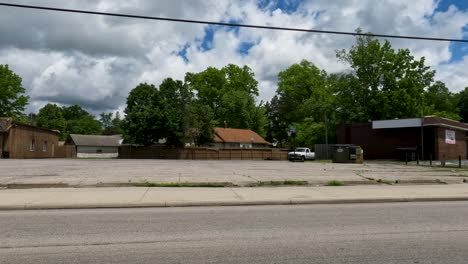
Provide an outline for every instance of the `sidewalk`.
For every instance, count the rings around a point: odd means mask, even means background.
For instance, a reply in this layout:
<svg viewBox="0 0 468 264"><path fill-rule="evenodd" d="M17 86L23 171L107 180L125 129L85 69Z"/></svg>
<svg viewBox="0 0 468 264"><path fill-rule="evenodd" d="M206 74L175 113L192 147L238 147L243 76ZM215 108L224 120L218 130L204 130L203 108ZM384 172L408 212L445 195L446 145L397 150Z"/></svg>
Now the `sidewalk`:
<svg viewBox="0 0 468 264"><path fill-rule="evenodd" d="M30 189L0 190L0 210L49 209L110 208L145 207L212 206L257 205L317 204L359 203L407 202L426 201L459 201L468 200L468 184L453 184L451 185L431 185L397 186L376 185L370 186L316 187L280 187L250 188L139 188L135 187L127 188L90 188L68 189Z"/></svg>

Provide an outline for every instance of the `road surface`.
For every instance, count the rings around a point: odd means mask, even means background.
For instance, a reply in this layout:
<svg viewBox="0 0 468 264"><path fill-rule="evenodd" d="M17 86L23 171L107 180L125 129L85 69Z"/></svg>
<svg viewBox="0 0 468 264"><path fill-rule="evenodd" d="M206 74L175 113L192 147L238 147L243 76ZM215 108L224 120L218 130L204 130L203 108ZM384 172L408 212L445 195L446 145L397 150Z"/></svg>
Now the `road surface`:
<svg viewBox="0 0 468 264"><path fill-rule="evenodd" d="M0 211L0 263L360 263L468 263L468 202L429 203L367 204L295 206L212 207L196 208L126 209L21 211Z"/></svg>

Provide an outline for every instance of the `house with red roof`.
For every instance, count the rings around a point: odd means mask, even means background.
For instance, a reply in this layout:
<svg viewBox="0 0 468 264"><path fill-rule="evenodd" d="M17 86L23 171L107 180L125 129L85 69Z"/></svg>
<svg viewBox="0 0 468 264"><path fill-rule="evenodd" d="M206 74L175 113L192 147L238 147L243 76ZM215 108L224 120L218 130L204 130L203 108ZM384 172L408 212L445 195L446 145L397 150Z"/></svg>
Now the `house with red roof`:
<svg viewBox="0 0 468 264"><path fill-rule="evenodd" d="M251 130L247 129L221 128L215 128L213 142L209 145L213 147L224 148L269 148L273 145L255 132Z"/></svg>

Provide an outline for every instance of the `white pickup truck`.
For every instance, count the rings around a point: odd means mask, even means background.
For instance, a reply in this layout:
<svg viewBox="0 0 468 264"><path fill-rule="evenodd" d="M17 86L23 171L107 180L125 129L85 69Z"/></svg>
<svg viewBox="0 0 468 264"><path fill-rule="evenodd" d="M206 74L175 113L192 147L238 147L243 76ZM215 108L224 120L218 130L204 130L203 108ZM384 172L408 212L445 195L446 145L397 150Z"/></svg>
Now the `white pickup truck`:
<svg viewBox="0 0 468 264"><path fill-rule="evenodd" d="M311 149L308 148L296 148L295 151L291 152L288 153L288 157L289 161L302 160L300 161L310 160L314 160L315 158L315 153L309 150Z"/></svg>

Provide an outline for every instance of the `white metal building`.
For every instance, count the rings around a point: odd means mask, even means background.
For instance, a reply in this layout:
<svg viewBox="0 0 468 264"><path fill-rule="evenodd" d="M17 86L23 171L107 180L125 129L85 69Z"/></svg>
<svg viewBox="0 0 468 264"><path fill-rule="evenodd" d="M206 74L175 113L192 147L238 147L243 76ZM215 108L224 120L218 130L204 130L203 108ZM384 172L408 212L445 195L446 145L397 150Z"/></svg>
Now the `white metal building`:
<svg viewBox="0 0 468 264"><path fill-rule="evenodd" d="M68 138L65 144L75 146L76 150L76 158L118 158L119 154L119 147L122 143L122 138L120 135L108 136L84 135L71 134Z"/></svg>

